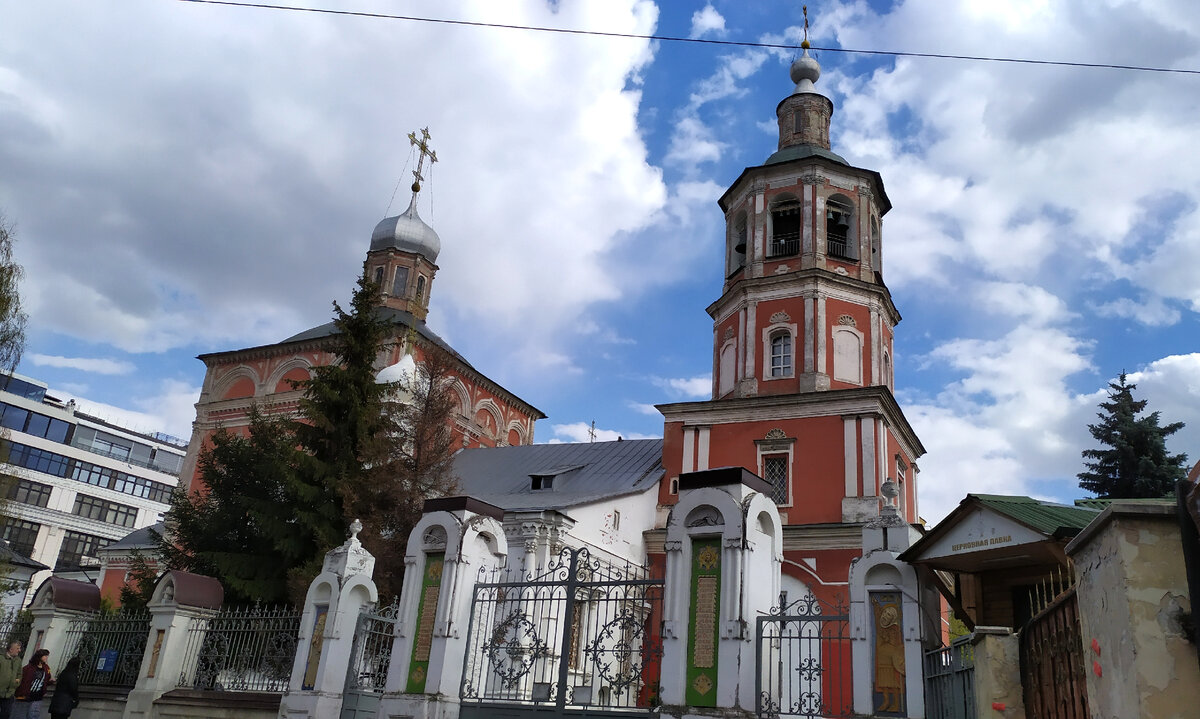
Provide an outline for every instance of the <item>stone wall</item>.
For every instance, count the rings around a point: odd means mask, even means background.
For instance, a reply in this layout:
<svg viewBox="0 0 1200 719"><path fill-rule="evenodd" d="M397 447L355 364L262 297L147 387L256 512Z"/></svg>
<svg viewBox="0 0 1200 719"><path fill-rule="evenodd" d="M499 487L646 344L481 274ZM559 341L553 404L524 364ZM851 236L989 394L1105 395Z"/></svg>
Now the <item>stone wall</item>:
<svg viewBox="0 0 1200 719"><path fill-rule="evenodd" d="M1085 657L1089 707L1093 717L1113 718L1138 717L1194 717L1200 702L1200 670L1196 647L1188 641L1185 626L1191 607L1181 549L1179 525L1174 504L1116 503L1108 508L1067 546L1078 573L1078 598Z"/></svg>

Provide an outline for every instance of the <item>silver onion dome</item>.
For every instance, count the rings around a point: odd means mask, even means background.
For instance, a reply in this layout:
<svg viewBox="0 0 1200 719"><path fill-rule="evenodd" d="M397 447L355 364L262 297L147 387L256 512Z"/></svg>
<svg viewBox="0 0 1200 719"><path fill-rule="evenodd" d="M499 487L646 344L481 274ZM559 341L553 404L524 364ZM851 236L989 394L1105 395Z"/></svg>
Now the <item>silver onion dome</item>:
<svg viewBox="0 0 1200 719"><path fill-rule="evenodd" d="M397 216L385 218L378 223L373 232L370 247L372 251L393 248L422 255L431 263L435 263L440 250L441 244L438 234L419 217L416 206L416 194L405 212Z"/></svg>
<svg viewBox="0 0 1200 719"><path fill-rule="evenodd" d="M816 93L814 85L820 75L820 67L817 61L809 55L808 49L806 46L802 56L794 61L790 68L790 76L795 85L794 93Z"/></svg>

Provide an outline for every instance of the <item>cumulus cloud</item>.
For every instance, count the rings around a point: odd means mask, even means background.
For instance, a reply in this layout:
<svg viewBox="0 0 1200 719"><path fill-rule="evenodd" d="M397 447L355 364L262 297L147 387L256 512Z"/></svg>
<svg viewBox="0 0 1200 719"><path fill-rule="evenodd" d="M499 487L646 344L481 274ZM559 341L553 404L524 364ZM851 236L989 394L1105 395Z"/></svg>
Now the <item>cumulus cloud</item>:
<svg viewBox="0 0 1200 719"><path fill-rule="evenodd" d="M1094 311L1102 317L1131 319L1148 326L1159 327L1174 325L1181 319L1181 312L1167 304L1162 298L1155 297L1140 301L1126 297L1122 297L1105 303L1094 306Z"/></svg>
<svg viewBox="0 0 1200 719"><path fill-rule="evenodd" d="M31 5L6 13L0 66L0 192L9 214L20 220L30 322L45 330L134 352L154 352L187 346L216 350L277 341L329 317L328 302L348 296L376 221L383 216L392 187L412 169L406 133L429 125L440 160L431 171L418 209L444 240L430 321L453 321L459 335L487 343L520 327L535 351L561 354L561 330L592 307L653 286L654 277L631 284L609 259L631 233L657 221L669 193L658 168L651 166L636 118L642 97L634 80L654 55L651 43L495 30L437 32L424 25L229 8L135 3L79 8L69 32L45 31L46 11ZM471 19L644 34L654 30L658 9L646 0L599 3L468 3L457 10ZM440 10L436 2L415 3L413 13ZM401 211L408 198L403 188L390 212ZM323 58L318 65L296 61L300 56ZM101 29L122 26L120 38ZM502 302L480 302L481 292Z"/></svg>
<svg viewBox="0 0 1200 719"><path fill-rule="evenodd" d="M701 399L710 397L712 393L712 381L711 374L705 374L691 377L673 378L653 378L654 384L666 390L675 398Z"/></svg>
<svg viewBox="0 0 1200 719"><path fill-rule="evenodd" d="M131 362L106 358L88 358L68 357L35 353L28 356L28 360L37 367L52 367L72 369L89 373L105 375L126 375L132 373L137 368Z"/></svg>
<svg viewBox="0 0 1200 719"><path fill-rule="evenodd" d="M719 37L726 35L725 18L709 2L705 7L693 13L690 35L691 38L700 38L710 34Z"/></svg>
<svg viewBox="0 0 1200 719"><path fill-rule="evenodd" d="M660 439L659 435L649 435L634 433L627 433L609 429L593 428L590 424L582 422L567 424L557 424L552 426L555 436L548 443L603 441L615 441L619 439Z"/></svg>
<svg viewBox="0 0 1200 719"><path fill-rule="evenodd" d="M168 434L186 441L191 437L191 425L196 416L194 406L201 388L179 380L165 380L159 383L154 393L148 396L129 398L134 410L88 399L72 391L53 393L64 400L75 400L79 411L133 431L148 434L159 432ZM63 385L62 389L73 390L69 386Z"/></svg>

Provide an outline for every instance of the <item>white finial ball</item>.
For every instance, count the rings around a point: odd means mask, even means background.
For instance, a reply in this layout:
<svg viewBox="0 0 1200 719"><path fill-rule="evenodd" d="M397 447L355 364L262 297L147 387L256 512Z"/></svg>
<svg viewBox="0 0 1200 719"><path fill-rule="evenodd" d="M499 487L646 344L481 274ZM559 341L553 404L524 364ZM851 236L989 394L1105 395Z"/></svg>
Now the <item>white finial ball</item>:
<svg viewBox="0 0 1200 719"><path fill-rule="evenodd" d="M797 87L797 91L812 91L812 86L820 77L820 67L817 61L810 56L806 48L802 56L793 62L790 69L790 77Z"/></svg>

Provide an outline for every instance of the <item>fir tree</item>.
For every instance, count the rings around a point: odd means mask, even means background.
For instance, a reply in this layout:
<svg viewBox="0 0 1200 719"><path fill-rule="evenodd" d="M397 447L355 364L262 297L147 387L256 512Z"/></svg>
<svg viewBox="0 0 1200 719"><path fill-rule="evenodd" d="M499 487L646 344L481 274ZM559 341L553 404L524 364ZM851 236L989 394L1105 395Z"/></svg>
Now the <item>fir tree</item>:
<svg viewBox="0 0 1200 719"><path fill-rule="evenodd" d="M359 518L365 526L360 538L376 559L375 581L383 598L399 594L408 534L420 516L423 498L445 492L452 483L447 479L454 450L450 428L456 403L448 386L452 368L440 348L431 348L415 376L396 383L377 383L377 360L390 349L395 326L376 309L380 289L364 275L359 281L347 312L334 302L336 333L331 350L336 362L314 370L311 379L297 384L305 393L294 430L297 443L304 451L294 483L302 500L297 516L328 549L344 541L347 524ZM293 587L306 584L320 564L321 554L294 572Z"/></svg>
<svg viewBox="0 0 1200 719"><path fill-rule="evenodd" d="M145 610L152 597L158 575L156 569L151 565L140 551L135 549L131 556L126 584L121 587L120 595L120 603L122 611L131 612Z"/></svg>
<svg viewBox="0 0 1200 719"><path fill-rule="evenodd" d="M1099 422L1088 427L1093 436L1104 448L1083 450L1082 454L1087 471L1078 474L1081 487L1103 498L1155 498L1173 494L1175 482L1185 476L1186 454L1171 455L1167 452L1165 440L1184 426L1182 422L1159 426L1159 411L1140 417L1147 404L1147 400L1134 400L1132 392L1137 385L1127 383L1124 371L1116 384L1111 382L1107 401L1100 404Z"/></svg>
<svg viewBox="0 0 1200 719"><path fill-rule="evenodd" d="M220 428L198 458L199 480L194 491L175 490L166 518L170 536L159 538L159 550L168 567L216 577L226 589L226 602L283 601L288 598L288 570L308 560L321 548L307 527L293 521L297 498L289 481L299 458L287 419L265 416L252 407L247 434L243 435Z"/></svg>

